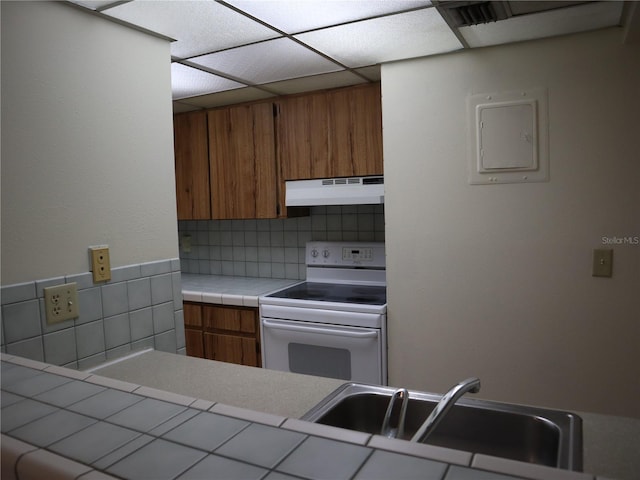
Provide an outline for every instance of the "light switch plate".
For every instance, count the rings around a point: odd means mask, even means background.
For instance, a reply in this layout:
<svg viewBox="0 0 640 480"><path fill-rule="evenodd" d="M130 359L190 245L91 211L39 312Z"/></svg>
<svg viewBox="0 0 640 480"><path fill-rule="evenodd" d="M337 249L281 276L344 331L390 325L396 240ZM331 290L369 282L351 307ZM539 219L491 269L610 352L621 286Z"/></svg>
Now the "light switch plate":
<svg viewBox="0 0 640 480"><path fill-rule="evenodd" d="M613 249L594 249L593 254L593 259L592 276L601 277L612 277L613 259Z"/></svg>
<svg viewBox="0 0 640 480"><path fill-rule="evenodd" d="M57 323L76 318L79 316L79 311L77 289L77 283L71 283L44 288L45 307L47 323L52 324Z"/></svg>

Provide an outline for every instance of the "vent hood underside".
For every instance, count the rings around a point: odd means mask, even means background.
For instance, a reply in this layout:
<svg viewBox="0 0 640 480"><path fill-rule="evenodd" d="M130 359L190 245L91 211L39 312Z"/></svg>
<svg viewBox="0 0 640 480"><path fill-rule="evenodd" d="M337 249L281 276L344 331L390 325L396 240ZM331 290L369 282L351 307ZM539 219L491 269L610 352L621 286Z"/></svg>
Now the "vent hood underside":
<svg viewBox="0 0 640 480"><path fill-rule="evenodd" d="M286 188L285 203L287 207L304 206L339 205L380 204L384 203L384 180L382 176L372 176L370 177L355 177L286 181L285 184Z"/></svg>

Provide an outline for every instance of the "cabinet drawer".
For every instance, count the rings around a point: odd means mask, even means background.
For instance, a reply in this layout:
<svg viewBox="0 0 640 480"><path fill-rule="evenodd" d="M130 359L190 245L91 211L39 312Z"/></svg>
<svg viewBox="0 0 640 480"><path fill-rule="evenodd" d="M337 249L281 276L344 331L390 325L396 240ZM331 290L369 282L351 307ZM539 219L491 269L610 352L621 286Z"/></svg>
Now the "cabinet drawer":
<svg viewBox="0 0 640 480"><path fill-rule="evenodd" d="M255 309L236 307L212 306L205 306L203 309L203 325L206 330L221 330L249 334L255 334L257 330L257 314Z"/></svg>
<svg viewBox="0 0 640 480"><path fill-rule="evenodd" d="M198 304L183 302L183 306L184 320L185 327L202 327L202 305Z"/></svg>

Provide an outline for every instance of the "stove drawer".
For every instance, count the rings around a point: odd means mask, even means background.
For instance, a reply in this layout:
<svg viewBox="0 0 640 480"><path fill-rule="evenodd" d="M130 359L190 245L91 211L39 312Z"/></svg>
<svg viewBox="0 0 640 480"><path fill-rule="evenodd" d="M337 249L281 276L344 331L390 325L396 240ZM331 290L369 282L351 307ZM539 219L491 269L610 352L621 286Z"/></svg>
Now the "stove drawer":
<svg viewBox="0 0 640 480"><path fill-rule="evenodd" d="M261 323L263 346L263 367L270 369L367 383L380 384L386 383L386 369L383 363L383 333L381 329L340 326L310 322L262 318Z"/></svg>

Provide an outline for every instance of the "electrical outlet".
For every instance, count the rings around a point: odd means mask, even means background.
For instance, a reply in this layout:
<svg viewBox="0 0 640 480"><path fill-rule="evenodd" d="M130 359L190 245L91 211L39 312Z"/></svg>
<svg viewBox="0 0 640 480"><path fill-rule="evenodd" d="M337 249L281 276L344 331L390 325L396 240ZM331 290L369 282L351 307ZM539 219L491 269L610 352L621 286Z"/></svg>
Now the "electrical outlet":
<svg viewBox="0 0 640 480"><path fill-rule="evenodd" d="M77 290L77 283L70 283L61 285L44 288L46 318L48 324L53 324L79 317L79 310Z"/></svg>
<svg viewBox="0 0 640 480"><path fill-rule="evenodd" d="M91 264L91 270L93 274L93 279L94 283L99 282L107 281L111 279L111 274L109 250L108 246L103 246L89 247Z"/></svg>

